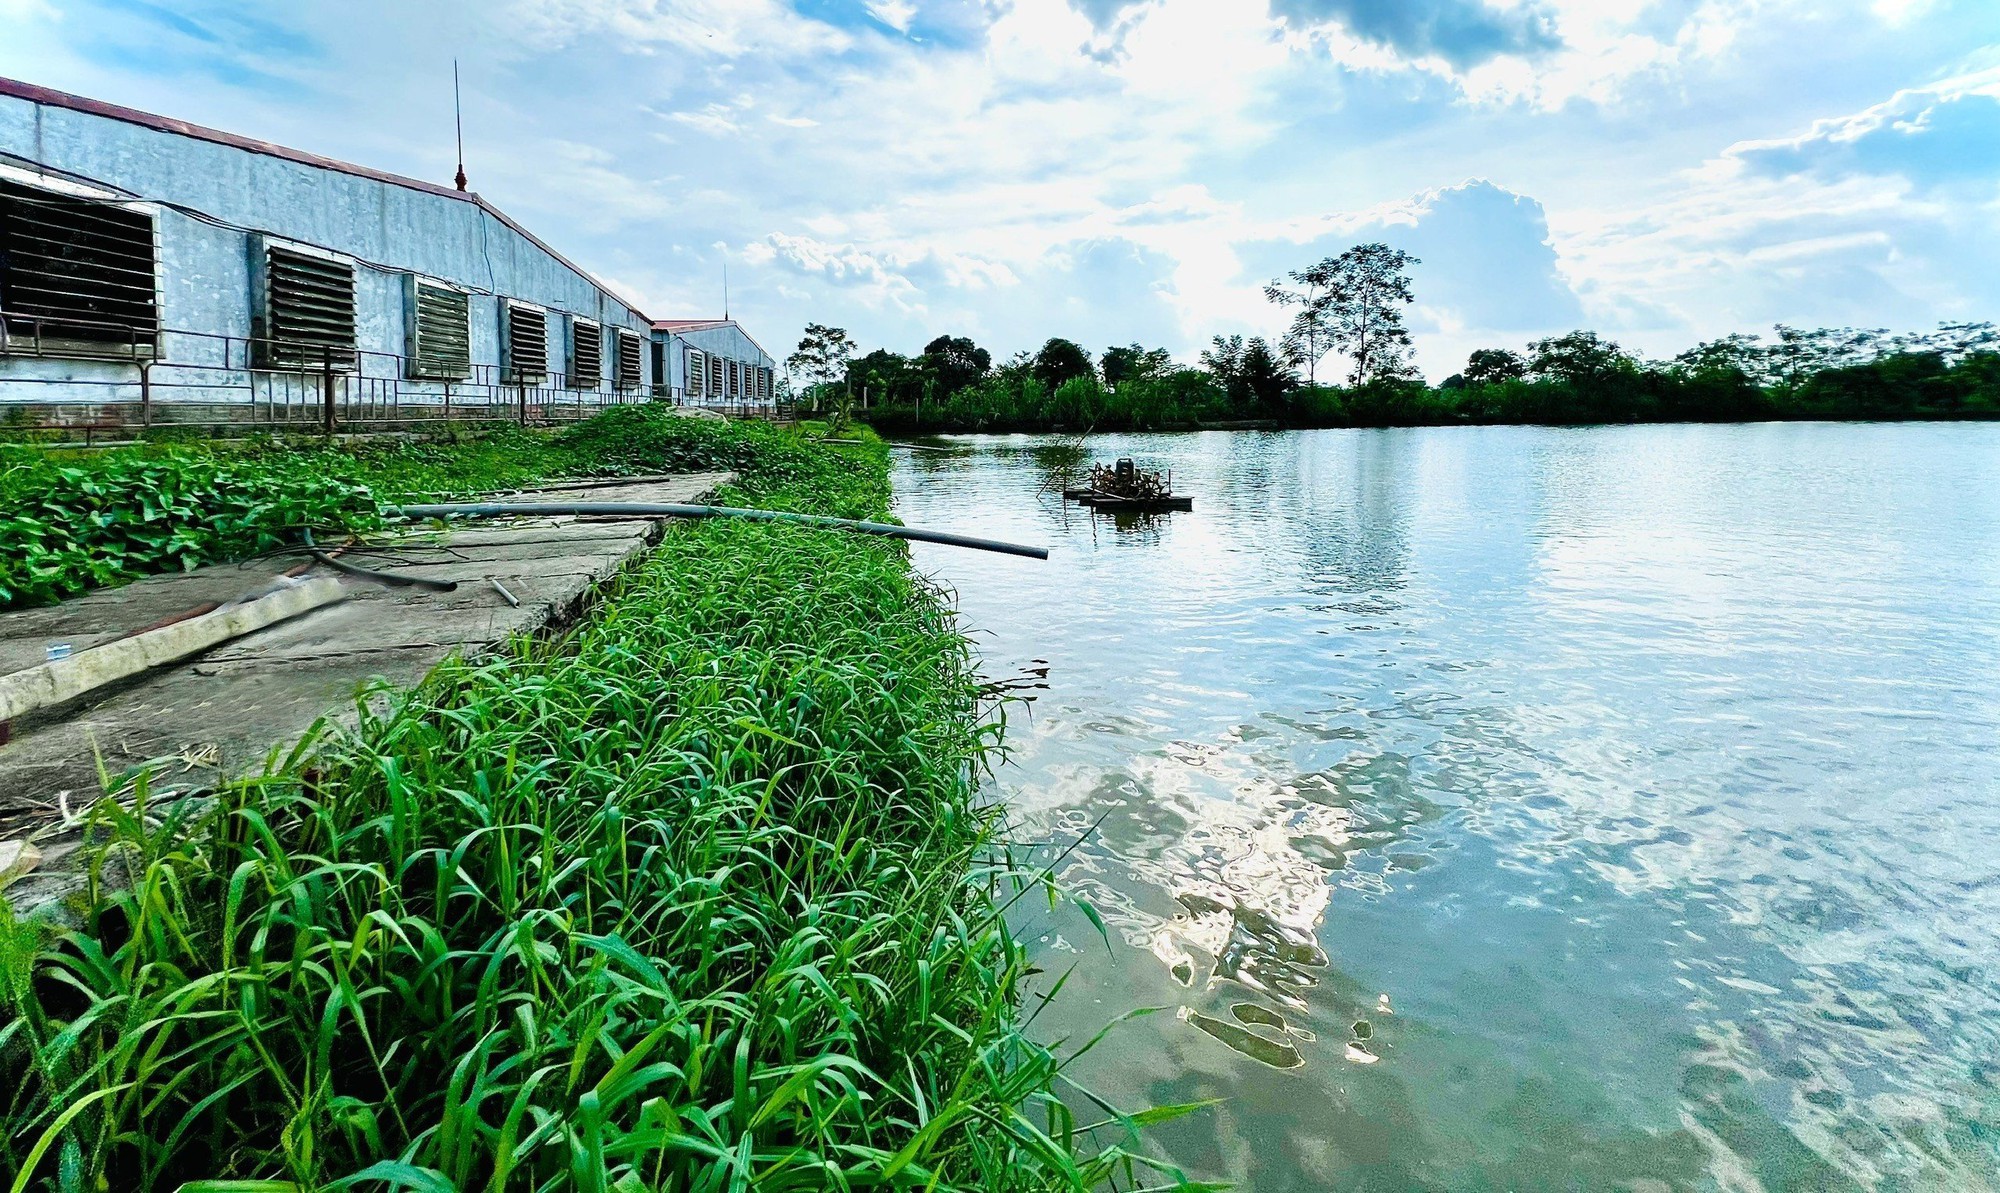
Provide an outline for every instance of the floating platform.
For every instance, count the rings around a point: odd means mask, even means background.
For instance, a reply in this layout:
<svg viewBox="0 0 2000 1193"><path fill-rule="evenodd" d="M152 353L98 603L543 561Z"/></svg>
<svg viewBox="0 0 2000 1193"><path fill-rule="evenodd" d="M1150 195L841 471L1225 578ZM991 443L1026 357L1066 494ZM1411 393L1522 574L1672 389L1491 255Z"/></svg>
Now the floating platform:
<svg viewBox="0 0 2000 1193"><path fill-rule="evenodd" d="M1082 505L1109 512L1148 512L1193 511L1192 497L1169 496L1153 498L1127 497L1101 493L1091 490L1065 490L1065 497Z"/></svg>

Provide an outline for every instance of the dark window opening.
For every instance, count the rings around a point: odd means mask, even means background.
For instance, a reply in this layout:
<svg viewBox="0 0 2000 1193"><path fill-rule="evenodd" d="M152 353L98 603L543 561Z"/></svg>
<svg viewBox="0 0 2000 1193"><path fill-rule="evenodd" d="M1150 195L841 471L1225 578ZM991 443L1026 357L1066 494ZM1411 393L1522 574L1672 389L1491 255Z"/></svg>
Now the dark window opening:
<svg viewBox="0 0 2000 1193"><path fill-rule="evenodd" d="M112 202L62 194L0 180L0 324L7 351L69 355L151 355L159 332L153 216Z"/></svg>

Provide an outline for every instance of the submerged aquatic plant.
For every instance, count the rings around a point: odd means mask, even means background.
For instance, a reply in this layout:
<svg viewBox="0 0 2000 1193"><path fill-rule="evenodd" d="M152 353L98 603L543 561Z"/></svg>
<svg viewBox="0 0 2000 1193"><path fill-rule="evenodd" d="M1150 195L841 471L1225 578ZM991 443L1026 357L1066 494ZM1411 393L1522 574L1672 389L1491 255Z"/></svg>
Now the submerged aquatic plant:
<svg viewBox="0 0 2000 1193"><path fill-rule="evenodd" d="M976 780L999 746L1000 725L982 714L968 650L943 600L893 544L779 526L723 523L677 527L568 638L443 667L424 688L354 732L229 789L195 822L147 814L142 781L131 809L106 801L108 838L79 926L47 937L0 913L0 1171L19 1171L13 1189L173 1189L184 1181L278 1180L309 1188L676 1190L895 1188L1010 1190L1141 1186L1158 1173L1128 1151L1135 1118L1081 1127L1058 1097L1059 1061L1021 1031L1017 990L1029 966L1002 912L1031 883L994 848L999 812L976 799ZM823 511L886 504L884 453L784 449L732 499Z"/></svg>

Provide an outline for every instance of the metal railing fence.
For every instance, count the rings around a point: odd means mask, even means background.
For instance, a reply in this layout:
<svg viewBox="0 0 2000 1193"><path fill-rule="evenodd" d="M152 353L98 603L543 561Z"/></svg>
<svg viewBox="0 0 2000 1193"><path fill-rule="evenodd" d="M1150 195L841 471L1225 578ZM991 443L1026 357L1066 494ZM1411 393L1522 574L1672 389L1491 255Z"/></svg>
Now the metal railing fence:
<svg viewBox="0 0 2000 1193"><path fill-rule="evenodd" d="M583 419L614 406L664 400L737 418L789 421L792 411L774 401L713 401L699 394L680 399L662 386L620 389L609 376L578 383L559 370L519 377L499 364L474 364L459 378L414 377L409 356L399 353L303 345L248 336L166 329L144 336L110 325L61 324L10 314L0 317L0 437L15 430L66 431L88 440L170 427L241 434L274 431L344 433L424 429L442 423L548 425Z"/></svg>

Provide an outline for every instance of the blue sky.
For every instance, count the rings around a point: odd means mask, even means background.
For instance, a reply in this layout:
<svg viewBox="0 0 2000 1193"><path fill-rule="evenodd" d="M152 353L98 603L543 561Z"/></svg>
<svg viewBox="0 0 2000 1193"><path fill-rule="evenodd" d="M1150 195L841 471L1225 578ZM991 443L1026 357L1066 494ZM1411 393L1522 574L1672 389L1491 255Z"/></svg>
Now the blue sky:
<svg viewBox="0 0 2000 1193"><path fill-rule="evenodd" d="M1415 252L1417 362L1437 381L1470 351L1587 325L1652 355L1668 355L1701 338L1784 323L1905 327L2000 316L2000 0L516 0L254 4L198 0L0 0L0 73L442 182L452 175L450 62L464 69L468 168L476 188L660 317L716 314L727 259L734 314L782 357L807 320L847 326L863 344L913 351L937 333L969 334L1002 356L1061 333L1092 348L1136 340L1190 357L1214 333L1275 334L1284 319L1260 297L1266 280L1363 240L1386 240Z"/></svg>

